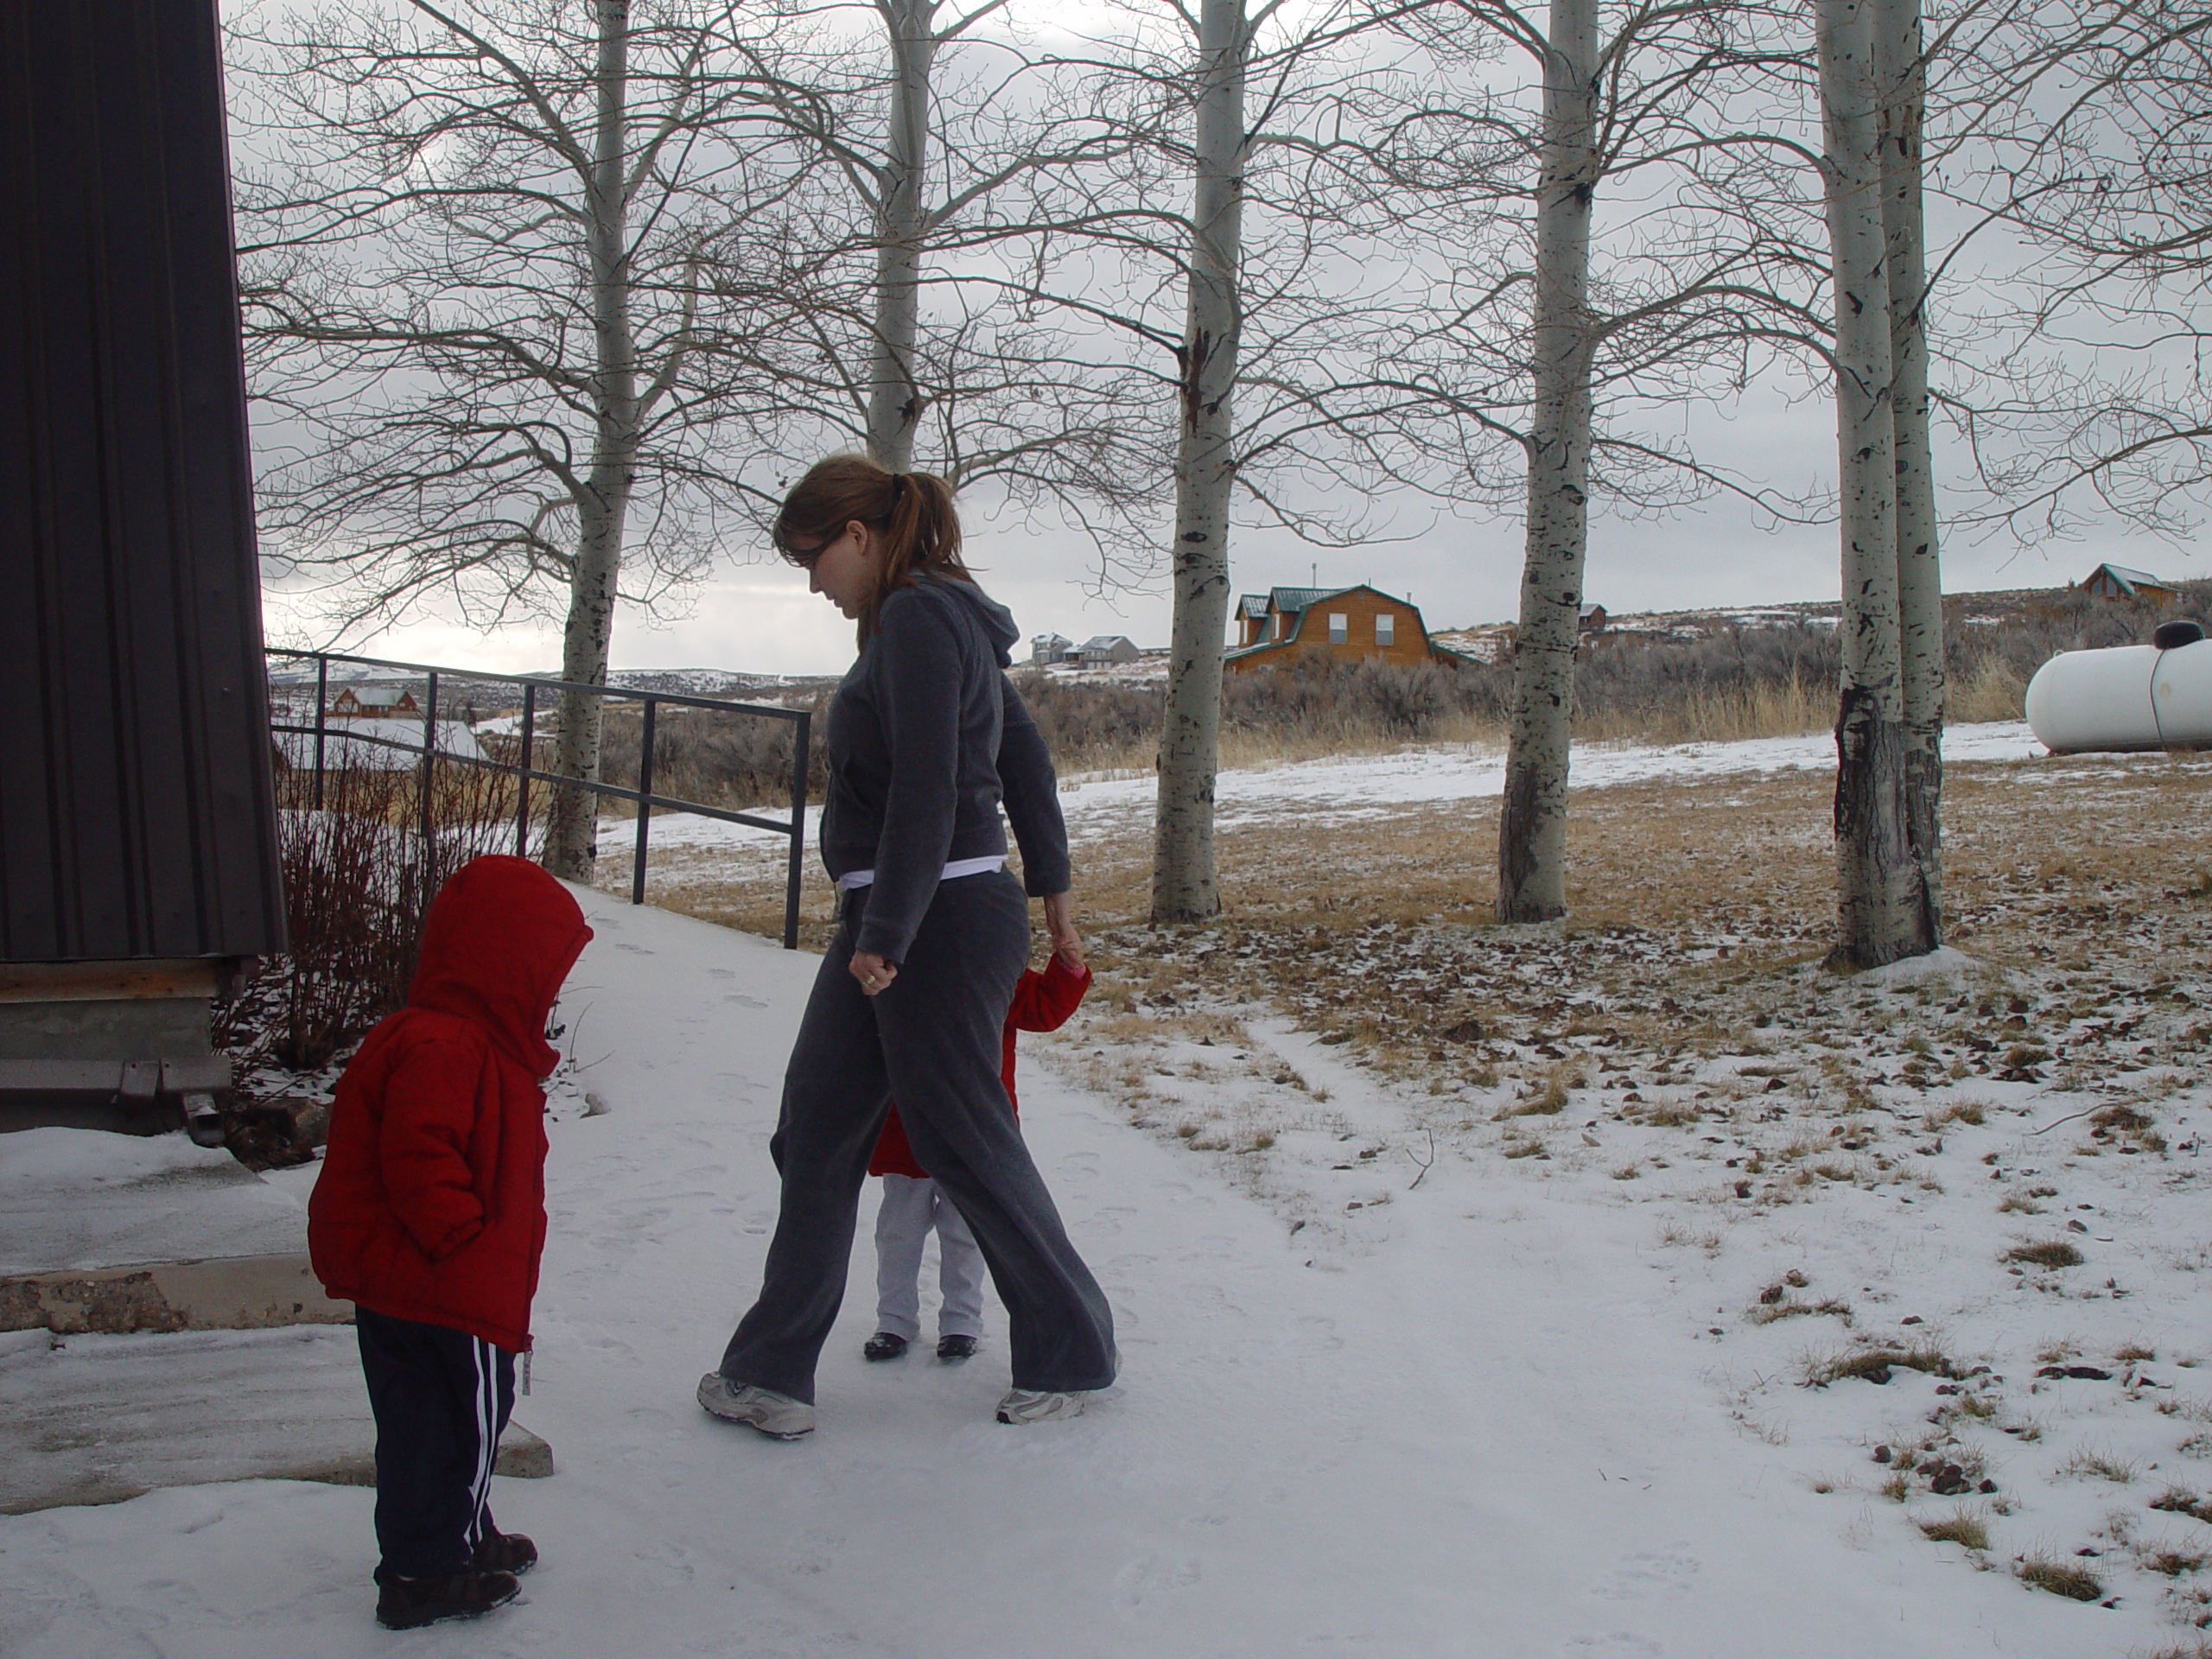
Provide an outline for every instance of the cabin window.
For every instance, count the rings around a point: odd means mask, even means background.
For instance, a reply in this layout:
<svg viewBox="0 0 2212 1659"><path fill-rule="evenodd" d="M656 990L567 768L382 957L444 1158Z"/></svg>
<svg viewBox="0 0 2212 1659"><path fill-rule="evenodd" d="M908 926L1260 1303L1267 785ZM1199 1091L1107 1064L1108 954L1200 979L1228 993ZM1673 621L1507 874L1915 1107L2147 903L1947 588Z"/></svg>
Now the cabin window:
<svg viewBox="0 0 2212 1659"><path fill-rule="evenodd" d="M1273 628L1274 637L1279 639L1284 637L1287 613L1277 612L1273 618Z"/></svg>
<svg viewBox="0 0 2212 1659"><path fill-rule="evenodd" d="M1348 626L1349 618L1347 613L1333 613L1328 615L1329 643L1333 645L1342 645L1348 642L1349 631Z"/></svg>
<svg viewBox="0 0 2212 1659"><path fill-rule="evenodd" d="M1375 620L1375 629L1376 641L1378 645L1388 647L1395 643L1395 613L1383 613L1377 614Z"/></svg>

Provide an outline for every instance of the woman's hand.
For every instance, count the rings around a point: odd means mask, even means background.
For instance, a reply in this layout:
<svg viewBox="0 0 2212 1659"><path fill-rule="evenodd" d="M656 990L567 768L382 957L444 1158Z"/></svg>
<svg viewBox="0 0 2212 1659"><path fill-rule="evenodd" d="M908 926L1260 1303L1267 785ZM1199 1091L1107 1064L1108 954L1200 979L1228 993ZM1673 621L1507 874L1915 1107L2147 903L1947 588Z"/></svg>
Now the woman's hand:
<svg viewBox="0 0 2212 1659"><path fill-rule="evenodd" d="M849 970L861 984L864 995L873 996L889 986L899 972L898 965L884 957L855 950L849 959Z"/></svg>
<svg viewBox="0 0 2212 1659"><path fill-rule="evenodd" d="M1084 967L1084 944L1072 921L1071 899L1067 893L1046 895L1043 900L1046 924L1052 947L1052 954L1071 969Z"/></svg>

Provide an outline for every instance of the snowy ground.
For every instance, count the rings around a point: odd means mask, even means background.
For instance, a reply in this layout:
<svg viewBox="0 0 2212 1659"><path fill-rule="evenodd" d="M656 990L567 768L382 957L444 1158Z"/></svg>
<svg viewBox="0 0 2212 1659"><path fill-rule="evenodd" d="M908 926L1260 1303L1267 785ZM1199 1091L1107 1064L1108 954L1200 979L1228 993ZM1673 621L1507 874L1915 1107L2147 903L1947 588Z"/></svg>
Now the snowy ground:
<svg viewBox="0 0 2212 1659"><path fill-rule="evenodd" d="M1998 910L2036 917L2058 955L1843 980L1787 951L1751 962L1758 903L1726 888L1681 931L1300 924L1099 940L1117 967L1068 1031L1028 1047L1024 1126L1121 1320L1124 1382L1079 1421L1015 1432L987 1421L1004 1377L1002 1330L969 1366L861 1362L872 1300L865 1243L822 1376L822 1430L808 1443L773 1446L702 1419L690 1395L755 1284L775 1198L765 1148L783 1056L812 962L702 924L587 895L599 933L564 1004L576 1061L553 1128L553 1217L529 1422L555 1444L559 1476L499 1485L499 1515L546 1548L527 1603L478 1628L407 1638L410 1653L982 1656L1698 1656L2193 1654L2200 1568L2212 1546L2212 1355L2202 1283L2212 1260L2198 1159L2212 1108L2201 1061L2212 989L2198 888L2142 900L2083 872L2062 836L2043 830L2005 880L1962 877L1961 906L1994 953ZM389 1651L369 1621L367 1493L265 1483L190 1490L0 1522L0 1654L257 1655ZM1988 798L2083 799L2200 845L2202 761L2018 766L2018 729L1952 734L1965 848ZM1282 849L1323 811L1363 835L1387 791L1414 817L1491 791L1480 757L1448 753L1284 769L1226 780L1224 802L1274 803ZM1638 814L1637 779L1703 776L1750 848L1780 768L1819 765L1815 741L1609 754ZM1126 806L1110 781L1070 793L1103 854ZM2015 1576L2032 1562L2091 1575L2096 1599L2075 1601ZM2133 956L2073 960L2084 936Z"/></svg>
<svg viewBox="0 0 2212 1659"><path fill-rule="evenodd" d="M1764 1278L1802 1268L1815 1295L1883 1280L1883 1315L1954 1313L1959 1284L1929 1264L1983 1253L1994 1233L1929 1249L1887 1214L1832 1205L1775 1211L1766 1236L1711 1255L1606 1179L1526 1179L1526 1163L1440 1159L1419 1184L1398 1091L1286 1029L1266 1039L1297 1052L1350 1129L1285 1134L1283 1192L1346 1175L1332 1224L1293 1228L1226 1153L1195 1155L1181 1137L1133 1132L1123 1107L1070 1079L1103 1044L1079 1034L1033 1061L1023 1097L1030 1138L1118 1312L1125 1380L1079 1421L1016 1432L988 1421L1005 1377L1001 1342L965 1368L860 1361L870 1313L865 1250L821 1380L822 1429L810 1442L778 1446L703 1419L689 1397L754 1285L775 1198L766 1149L782 1057L812 963L739 935L588 895L598 938L570 984L580 1070L609 1110L555 1124L552 1217L530 1421L554 1443L562 1471L550 1482L499 1484L499 1515L545 1550L524 1604L480 1626L407 1637L410 1654L832 1656L1422 1655L2115 1654L2160 1631L2149 1601L2082 1606L1966 1570L1871 1489L1870 1440L1902 1437L1936 1401L1932 1377L1766 1393L1806 1340L1777 1320L1769 1355L1723 1350L1707 1325L1737 1322ZM22 1659L123 1656L383 1655L396 1644L369 1623L369 1492L253 1482L171 1490L118 1505L0 1520L0 1651ZM2178 1304L2129 1310L2150 1342L2190 1321ZM2037 1523L2069 1540L2075 1517L2050 1513Z"/></svg>

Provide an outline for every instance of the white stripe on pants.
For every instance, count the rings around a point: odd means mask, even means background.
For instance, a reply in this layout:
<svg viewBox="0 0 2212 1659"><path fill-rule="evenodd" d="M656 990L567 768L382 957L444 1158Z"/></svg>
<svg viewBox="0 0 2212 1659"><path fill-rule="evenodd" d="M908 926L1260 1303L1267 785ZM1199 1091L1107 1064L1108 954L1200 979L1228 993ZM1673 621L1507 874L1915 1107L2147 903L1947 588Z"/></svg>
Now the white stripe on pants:
<svg viewBox="0 0 2212 1659"><path fill-rule="evenodd" d="M913 1341L920 1336L918 1282L925 1238L933 1225L938 1235L941 1298L938 1335L981 1337L985 1263L969 1229L955 1205L933 1180L890 1173L882 1177L883 1190L875 1236L879 1260L877 1329Z"/></svg>

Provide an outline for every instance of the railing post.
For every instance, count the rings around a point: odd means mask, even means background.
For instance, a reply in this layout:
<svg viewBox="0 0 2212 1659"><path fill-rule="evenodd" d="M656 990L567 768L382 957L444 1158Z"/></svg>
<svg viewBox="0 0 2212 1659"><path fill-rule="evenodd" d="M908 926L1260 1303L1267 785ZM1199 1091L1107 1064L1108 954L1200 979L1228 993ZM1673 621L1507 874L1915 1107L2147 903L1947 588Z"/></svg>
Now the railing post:
<svg viewBox="0 0 2212 1659"><path fill-rule="evenodd" d="M784 949L798 949L799 909L802 888L804 818L810 760L810 713L800 711L794 723L794 751L791 801L791 837L787 871Z"/></svg>
<svg viewBox="0 0 2212 1659"><path fill-rule="evenodd" d="M317 666L316 696L316 716L315 737L315 775L313 796L314 809L319 812L324 809L325 743L328 658L321 653L315 653Z"/></svg>
<svg viewBox="0 0 2212 1659"><path fill-rule="evenodd" d="M645 904L651 808L645 798L652 794L657 702L650 694L644 698L640 754L638 772L638 812L631 899L634 906Z"/></svg>
<svg viewBox="0 0 2212 1659"><path fill-rule="evenodd" d="M534 744L535 683L526 683L524 689L520 738L521 748L517 772L518 791L516 857L528 858L529 828L530 772L532 765Z"/></svg>
<svg viewBox="0 0 2212 1659"><path fill-rule="evenodd" d="M435 726L439 677L434 670L427 675L426 705L423 715L423 751L420 771L419 792L420 831L423 847L424 869L427 876L433 868L432 772L435 751Z"/></svg>

